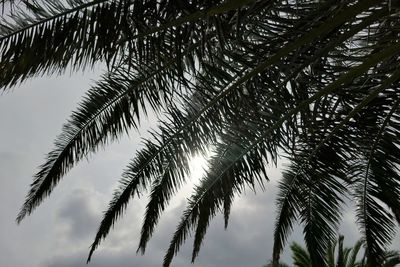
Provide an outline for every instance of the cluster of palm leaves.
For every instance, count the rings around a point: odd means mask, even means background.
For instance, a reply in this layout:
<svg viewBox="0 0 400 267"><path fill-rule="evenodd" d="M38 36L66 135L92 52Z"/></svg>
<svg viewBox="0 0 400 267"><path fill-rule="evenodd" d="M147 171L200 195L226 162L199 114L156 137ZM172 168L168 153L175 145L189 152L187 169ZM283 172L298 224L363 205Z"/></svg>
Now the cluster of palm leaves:
<svg viewBox="0 0 400 267"><path fill-rule="evenodd" d="M360 259L359 253L362 246L363 241L359 240L353 247L344 247L344 236L340 235L338 239L333 242L328 248L325 255L326 259L326 266L331 267L366 267L366 254ZM290 247L292 252L293 266L298 267L311 267L313 266L311 261L310 254L307 250L294 241ZM387 251L384 255L384 260L382 261L380 266L385 267L394 267L400 264L400 253L395 251ZM289 265L280 262L279 267L288 267ZM264 266L267 267L272 267L272 262Z"/></svg>
<svg viewBox="0 0 400 267"><path fill-rule="evenodd" d="M400 48L399 1L367 0L358 1L342 0L199 0L183 1L161 0L56 0L52 1L26 0L22 1L2 1L6 7L0 27L0 86L5 90L35 76L62 73L66 70L78 71L99 63L105 64L107 69L101 79L90 89L55 141L54 150L50 151L35 177L17 220L19 222L33 211L52 190L66 173L81 160L127 132L136 130L149 111L159 114L160 122L126 168L102 221L90 251L88 260L123 212L131 199L138 194L148 191L149 197L138 248L143 253L163 211L182 186L190 177L188 163L191 156L212 151L208 169L200 183L196 186L174 234L164 260L167 267L189 234L194 233L193 260L197 256L210 221L221 210L227 225L233 199L247 188L263 187L269 179L266 170L282 158L290 163L283 173L277 198L277 215L274 236L273 264L277 266L283 248L295 222L302 225L311 263L315 266L326 266L325 251L334 239L346 199L352 199L357 209L357 222L363 237L369 266L380 266L400 220L400 179L398 168L400 161L399 64Z"/></svg>

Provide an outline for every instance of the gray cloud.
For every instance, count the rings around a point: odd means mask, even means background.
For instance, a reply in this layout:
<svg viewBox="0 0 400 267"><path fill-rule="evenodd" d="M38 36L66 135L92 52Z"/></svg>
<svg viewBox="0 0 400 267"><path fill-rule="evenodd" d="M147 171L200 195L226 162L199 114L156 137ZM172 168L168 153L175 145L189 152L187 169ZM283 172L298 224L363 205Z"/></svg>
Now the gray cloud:
<svg viewBox="0 0 400 267"><path fill-rule="evenodd" d="M57 215L56 224L63 224L67 226L64 235L68 235L69 241L72 242L76 242L80 240L85 240L88 236L92 237L94 232L98 225L98 216L100 212L99 208L94 203L96 196L96 192L87 190L82 190L76 189L68 196L69 201L63 204L57 211Z"/></svg>
<svg viewBox="0 0 400 267"><path fill-rule="evenodd" d="M237 199L233 208L229 227L225 232L222 216L218 215L212 222L208 231L198 258L193 266L228 266L232 267L247 266L262 266L270 258L272 246L271 242L274 216L274 209L270 204L274 202L273 183L266 192L255 195L249 191L245 196ZM149 244L146 254L142 256L135 253L141 223L136 211L133 215L130 208L123 221L118 224L111 234L110 239L100 246L100 250L95 253L93 261L89 266L98 267L114 265L115 266L160 266L166 249L185 205L183 199L174 208L170 208L163 216L159 226ZM87 248L83 247L77 252L71 248L71 252L64 250L60 255L49 258L44 266L48 267L55 266L85 266L84 262L87 252ZM193 239L188 239L175 259L172 266L188 266L190 262ZM82 214L73 212L76 206L80 206L78 201L72 201L61 213L65 217L70 217L66 221L72 225L81 221L77 218ZM65 242L74 243L74 237L70 236L71 240ZM143 211L143 206L138 206L141 210L140 215Z"/></svg>

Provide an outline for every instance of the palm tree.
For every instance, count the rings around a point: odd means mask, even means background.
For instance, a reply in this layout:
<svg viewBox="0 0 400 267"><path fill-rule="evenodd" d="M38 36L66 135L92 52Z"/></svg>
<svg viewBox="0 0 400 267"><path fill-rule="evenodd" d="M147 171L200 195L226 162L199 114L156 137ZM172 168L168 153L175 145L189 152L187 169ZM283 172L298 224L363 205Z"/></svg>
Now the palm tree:
<svg viewBox="0 0 400 267"><path fill-rule="evenodd" d="M362 240L357 241L353 248L344 248L343 245L344 236L339 235L338 239L329 246L325 254L327 267L365 267L365 259L359 261L357 260L358 254L362 246L363 242ZM310 254L307 250L294 241L290 247L292 252L293 263L295 267L311 267L312 265ZM384 253L384 258L382 266L387 267L394 267L398 264L400 264L400 256L399 252L395 251L389 251ZM272 266L272 263L265 266L268 267ZM289 265L282 264L278 266L287 266ZM337 255L335 260L335 251ZM337 245L337 251L335 250Z"/></svg>
<svg viewBox="0 0 400 267"><path fill-rule="evenodd" d="M331 267L360 267L361 263L357 260L357 256L360 249L362 245L362 241L358 241L352 248L344 248L343 245L344 236L339 236L338 240L332 243L328 248L325 255L326 261L326 266ZM309 252L300 245L294 242L291 246L292 255L294 266L299 267L309 267L313 266L311 260ZM337 255L335 260L336 245L337 247Z"/></svg>
<svg viewBox="0 0 400 267"><path fill-rule="evenodd" d="M4 5L13 5L11 11L3 12L3 20L0 26L0 86L6 90L34 76L61 73L70 68L75 72L102 62L108 67L103 77L89 90L56 139L54 147L36 175L18 217L18 222L31 213L52 191L65 174L82 159L127 132L138 129L147 112L159 114L160 124L129 164L102 220L90 251L88 260L135 195L145 192L150 194L138 248L143 252L164 209L189 176L188 157L213 149L210 166L199 185L195 187L165 256L164 265L168 266L190 232L194 232L193 261L197 256L209 222L220 209L223 213L227 224L233 199L245 189L268 181L266 168L284 157L290 164L283 173L277 198L277 216L274 235L273 266L278 266L279 256L296 220L303 226L305 240L312 266L326 266L325 251L334 239L341 215L344 200L350 196L357 207L357 223L365 241L368 266L379 266L384 261L384 251L393 238L400 219L400 180L398 168L400 162L399 83L400 26L398 1L382 0L320 0L226 0L160 1L107 0L2 1Z"/></svg>

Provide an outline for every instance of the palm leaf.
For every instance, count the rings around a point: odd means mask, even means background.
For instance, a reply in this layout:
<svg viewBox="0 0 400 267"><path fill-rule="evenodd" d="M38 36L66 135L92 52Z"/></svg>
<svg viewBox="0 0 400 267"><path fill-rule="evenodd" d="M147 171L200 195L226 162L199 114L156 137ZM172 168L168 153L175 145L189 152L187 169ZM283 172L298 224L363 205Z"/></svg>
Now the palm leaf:
<svg viewBox="0 0 400 267"><path fill-rule="evenodd" d="M11 86L31 76L64 71L67 66L72 65L76 68L86 65L91 65L99 60L110 61L116 56L117 51L122 47L117 45L125 29L122 25L127 25L129 5L129 1L113 1L98 0L86 2L78 1L76 5L66 5L60 1L56 1L42 5L30 4L30 10L35 10L34 14L20 7L13 11L11 20L3 19L0 31L0 46L1 62L0 66L1 78L0 87Z"/></svg>
<svg viewBox="0 0 400 267"><path fill-rule="evenodd" d="M302 246L301 246L295 242L292 243L291 247L293 262L294 266L299 267L307 267L312 266L310 257L307 251L302 248Z"/></svg>
<svg viewBox="0 0 400 267"><path fill-rule="evenodd" d="M361 248L363 244L364 243L360 240L356 242L356 243L351 250L349 257L350 255L350 257L347 262L347 266L349 267L356 266L357 259L357 255Z"/></svg>
<svg viewBox="0 0 400 267"><path fill-rule="evenodd" d="M194 121L192 116L197 116L197 114L204 104L206 94L216 94L210 88L202 87L204 93L193 97L184 111L178 109L170 110L170 121L161 125L159 133L153 133L153 140L149 140L145 141L145 147L135 158L130 164L124 173L121 182L121 187L115 192L114 197L103 219L93 244L89 258L102 239L106 236L110 228L129 200L134 193L139 191L140 187L147 188L148 184L156 180L152 189L153 193L148 207L146 220L151 223L143 225L142 235L140 246L144 251L145 246L161 212L168 202L173 193L185 180L188 168L187 156L199 151L204 151L205 144L216 138L215 134L220 126L216 119L213 124L206 123L203 119L194 123L188 123ZM220 108L208 110L209 114L221 114ZM195 99L201 102L196 103ZM228 79L233 79L227 75ZM224 86L225 82L219 86ZM184 132L179 131L184 128Z"/></svg>
<svg viewBox="0 0 400 267"><path fill-rule="evenodd" d="M378 185L385 181L379 181L380 179L370 172L370 169L380 169L371 167L379 162L374 161L374 153L380 154L376 150L382 137L383 131L397 107L398 107L399 101L396 102L382 124L371 148L367 165L364 179L360 180L359 186L356 191L356 197L361 199L361 201L358 207L357 215L364 236L367 255L367 264L372 265L381 264L383 260L383 252L387 241L392 239L394 234L394 225L392 215L385 209L381 205L377 200L380 191ZM397 191L399 187L398 183L395 182L391 190ZM390 180L393 176L387 178L386 183L390 183ZM382 201L387 201L386 199L381 197ZM394 173L394 177L398 175Z"/></svg>
<svg viewBox="0 0 400 267"><path fill-rule="evenodd" d="M147 102L157 111L164 101L168 102L171 97L168 93L171 89L169 80L162 74L171 71L173 65L171 61L161 67L151 66L136 68L137 76L132 78L129 71L133 71L134 66L124 66L113 73L105 75L101 81L87 93L86 99L80 104L80 108L72 114L70 121L64 125L62 134L55 140L55 149L48 154L46 163L41 166L41 170L37 173L31 189L17 219L18 223L37 206L45 196L49 195L54 187L65 173L83 157L96 150L98 146L106 144L108 140L117 139L121 134L138 125L140 113L148 108ZM162 86L163 91L159 90Z"/></svg>

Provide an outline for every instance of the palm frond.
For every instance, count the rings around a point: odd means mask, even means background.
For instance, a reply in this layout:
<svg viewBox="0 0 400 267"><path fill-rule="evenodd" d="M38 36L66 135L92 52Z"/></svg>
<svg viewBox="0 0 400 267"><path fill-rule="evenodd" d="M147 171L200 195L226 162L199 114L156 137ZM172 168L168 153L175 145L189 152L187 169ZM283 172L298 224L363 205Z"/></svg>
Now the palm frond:
<svg viewBox="0 0 400 267"><path fill-rule="evenodd" d="M0 31L0 46L1 62L0 66L1 78L0 87L12 86L34 75L42 75L48 73L61 72L71 65L75 68L91 65L101 60L110 62L115 58L117 53L122 47L119 43L124 33L128 28L128 22L131 15L129 11L129 1L113 1L97 0L95 1L78 1L73 5L71 0L67 5L62 1L53 1L46 4L37 5L33 2L29 4L29 9L35 12L29 12L21 6L13 10L10 19L3 19Z"/></svg>
<svg viewBox="0 0 400 267"><path fill-rule="evenodd" d="M260 134L253 139L247 147L243 147L243 144L240 145L236 144L237 148L234 151L230 159L226 154L224 159L229 158L228 164L222 164L222 168L220 167L218 172L210 172L211 176L204 181L210 181L208 186L203 186L203 192L198 190L193 197L188 209L185 213L177 231L176 231L164 262L168 265L177 248L179 248L179 244L175 244L176 241L180 242L183 236L187 235L186 231L191 228L187 225L190 225L198 219L193 256L193 260L197 254L210 217L214 215L219 203L218 196L223 196L222 192L214 193L213 190L221 190L221 181L231 170L231 168L244 165L247 159L243 159L251 150L258 148L264 142L265 138L269 136L277 129L288 119L306 106L322 96L335 90L340 85L347 81L351 77L353 72L361 73L377 63L377 59L383 59L396 53L393 47L379 55L373 55L365 62L359 66L355 67L336 81L312 96L302 102L296 107L286 113L280 118L275 120L273 124L269 126L265 132ZM393 82L393 78L383 86L377 88L365 101L369 101L377 94ZM364 106L364 101L347 119L342 122L341 126L358 112L355 112ZM205 217L201 217L195 210L201 210L202 206L207 210L202 213ZM207 201L206 195L212 196L216 203L210 203L211 199ZM333 181L330 185L334 188L338 188L339 184ZM322 241L327 245L331 240L329 239ZM328 192L326 196L328 200L332 195ZM333 215L333 220L339 221L337 217ZM243 177L253 177L249 173ZM325 247L322 247L318 252L324 251ZM331 208L338 207L335 203ZM331 191L328 186L326 188L330 193ZM337 196L331 200L338 200ZM335 233L332 229L331 236ZM215 173L221 173L215 177ZM213 163L210 168L213 169ZM345 190L337 190L340 192ZM381 55L386 55L382 58ZM397 80L397 75L394 75ZM333 224L335 221L331 221ZM253 170L251 173L254 174ZM322 219L320 222L323 223Z"/></svg>
<svg viewBox="0 0 400 267"><path fill-rule="evenodd" d="M367 265L382 264L383 260L383 252L386 248L387 241L392 239L394 235L394 224L392 214L383 207L380 201L389 202L393 201L380 194L381 190L388 190L387 185L391 184L390 192L398 193L399 187L399 181L397 171L390 171L390 162L377 161L381 153L378 149L379 143L385 140L382 136L385 128L390 121L391 117L398 107L400 101L397 100L383 122L375 138L374 142L369 151L369 156L365 172L365 177L361 179L356 190L356 196L360 201L358 206L357 217L361 227L365 242L367 257ZM375 175L380 172L374 173L374 170L381 170L382 164L388 167L387 173L393 174L384 180L380 177ZM393 147L392 153L398 150ZM387 184L380 189L381 184ZM379 163L379 169L377 166Z"/></svg>
<svg viewBox="0 0 400 267"><path fill-rule="evenodd" d="M293 224L297 219L299 208L300 199L299 190L300 190L296 173L295 173L289 169L284 172L282 179L279 183L279 189L277 198L276 202L277 208L277 212L278 216L275 223L274 232L273 258L272 262L274 267L279 264L280 254L282 251L286 242L288 236L293 228Z"/></svg>
<svg viewBox="0 0 400 267"><path fill-rule="evenodd" d="M338 243L338 241L336 240L334 240L327 249L326 255L327 263L327 267L334 267L336 266L335 261L335 250Z"/></svg>
<svg viewBox="0 0 400 267"><path fill-rule="evenodd" d="M208 225L211 218L215 215L217 211L224 209L225 219L229 212L234 196L244 190L246 186L254 190L257 183L263 186L263 181L268 179L265 168L265 164L259 164L262 162L266 163L273 159L277 141L271 138L269 145L261 146L244 157L242 155L246 148L243 144L250 141L241 139L234 141L233 131L226 134L221 138L231 140L228 144L224 142L217 144L213 154L215 154L210 161L210 168L207 173L196 188L183 215L180 223L174 235L164 259L164 266L169 266L173 257L178 251L180 246L192 228L196 228L192 258L192 262L197 256ZM241 155L241 161L237 161L238 155ZM271 154L265 151L271 151Z"/></svg>
<svg viewBox="0 0 400 267"><path fill-rule="evenodd" d="M347 260L348 254L350 250L349 248L344 248L344 243L343 245L344 237L345 236L340 235L338 239L338 247L337 264L336 262L337 267L346 267Z"/></svg>
<svg viewBox="0 0 400 267"><path fill-rule="evenodd" d="M111 73L104 75L102 80L88 92L85 99L80 105L79 109L73 113L68 123L64 125L62 132L55 141L55 149L47 155L47 161L41 167L35 178L25 202L17 218L18 223L37 206L45 196L49 195L63 175L86 155L97 150L100 145L104 145L110 140L116 139L131 128L137 128L140 118L140 114L150 107L157 111L165 102L169 102L173 94L171 80L165 73L173 73L174 61L168 61L161 67L159 62L155 65L151 65L144 67L140 66L124 65Z"/></svg>
<svg viewBox="0 0 400 267"><path fill-rule="evenodd" d="M206 85L198 84L202 89L198 96L193 96L187 103L186 110L170 109L170 120L160 126L159 132L153 134L153 139L145 141L145 147L135 158L129 165L127 169L124 173L121 182L121 187L116 191L113 199L103 219L93 244L89 259L94 250L98 245L102 238L106 236L110 228L129 200L135 193L147 188L149 184L154 183L145 221L151 222L143 225L142 235L140 243L140 249L144 249L154 226L157 222L160 213L164 208L175 190L185 181L185 177L189 169L187 160L189 155L195 153L204 151L206 144L216 139L216 133L219 132L220 124L217 119L211 124L206 122L206 119L202 118L198 121L193 120L193 116L196 117L199 111L210 97L216 94L215 89ZM208 115L218 118L223 118L218 114L222 114L221 109L224 109L224 105L208 110ZM224 87L233 77L226 75L226 81L219 85L215 84L215 86ZM118 200L123 197L123 201ZM161 201L157 203L157 199Z"/></svg>
<svg viewBox="0 0 400 267"><path fill-rule="evenodd" d="M70 65L75 69L102 61L112 66L118 54L124 54L124 49L128 49L131 56L135 56L142 60L144 56L154 56L153 51L166 44L172 48L180 60L180 52L183 41L187 40L185 45L203 38L204 34L198 33L196 28L191 23L225 13L240 7L244 7L253 2L253 0L245 1L232 0L217 6L213 6L170 20L171 10L175 7L167 5L158 9L155 2L149 1L146 8L153 7L152 12L142 13L143 5L132 1L96 0L87 2L77 1L76 6L69 2L69 6L60 1L39 5L32 3L26 3L32 12L27 12L22 8L15 10L11 21L4 19L0 30L0 41L2 81L1 87L11 86L33 75L60 72ZM180 33L174 29L189 24ZM154 34L158 34L155 39Z"/></svg>
<svg viewBox="0 0 400 267"><path fill-rule="evenodd" d="M356 243L351 250L349 257L350 257L347 262L347 266L351 267L352 266L356 266L358 253L360 250L363 244L363 242L364 241L360 240L356 242Z"/></svg>
<svg viewBox="0 0 400 267"><path fill-rule="evenodd" d="M394 82L398 80L399 73L397 72L385 82L366 97L346 116L344 120L339 123L316 147L313 151L307 158L307 159L299 168L295 173L297 173L294 177L286 178L281 184L282 193L278 198L278 217L274 237L274 246L273 259L276 264L279 260L279 254L283 247L286 235L291 228L293 220L297 213L294 209L296 203L305 197L294 196L294 192L298 192L299 189L296 188L299 173L305 165L304 164L314 157L319 150L332 136L339 129L360 111L366 105L375 98L378 94L384 90ZM322 254L325 248L320 248L319 251L321 260L323 258ZM326 244L330 241L327 239ZM322 264L321 262L314 264ZM290 176L290 173L286 174ZM314 249L309 251L315 251Z"/></svg>
<svg viewBox="0 0 400 267"><path fill-rule="evenodd" d="M293 242L291 246L292 255L293 261L294 266L299 267L307 267L312 266L311 263L311 261L309 253L305 250L304 250L302 246L295 242Z"/></svg>
<svg viewBox="0 0 400 267"><path fill-rule="evenodd" d="M341 199L339 194L345 192L345 187L337 181L333 179L327 179L324 174L314 174L314 172L312 177L308 177L306 181L308 184L305 189L305 194L302 199L304 208L300 209L300 219L304 227L304 236L307 247L310 253L310 259L313 266L326 266L326 261L325 254L327 249L336 236L336 232L338 227L338 222L340 219L340 211Z"/></svg>

